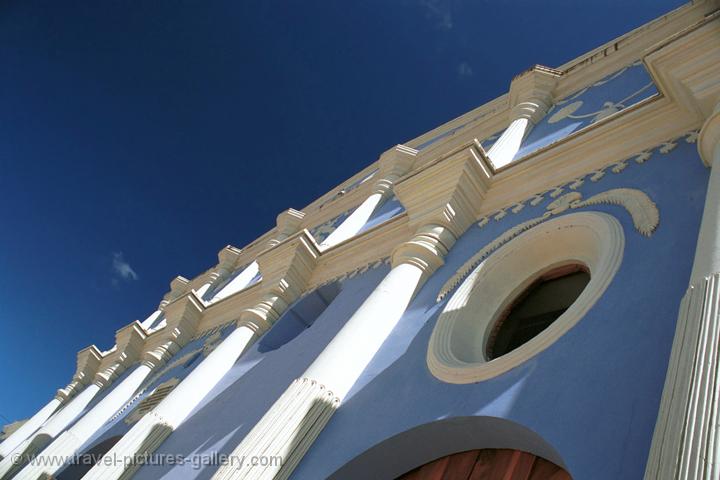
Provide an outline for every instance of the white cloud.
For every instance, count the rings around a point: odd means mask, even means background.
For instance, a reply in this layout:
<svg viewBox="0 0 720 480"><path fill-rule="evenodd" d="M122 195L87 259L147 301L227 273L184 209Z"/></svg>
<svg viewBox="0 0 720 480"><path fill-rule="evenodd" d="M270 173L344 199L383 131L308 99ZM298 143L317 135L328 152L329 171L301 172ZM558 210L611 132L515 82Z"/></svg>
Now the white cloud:
<svg viewBox="0 0 720 480"><path fill-rule="evenodd" d="M436 24L436 28L443 30L451 30L453 27L453 21L452 16L447 5L440 0L420 0L420 5L425 8L425 14L427 18L433 20Z"/></svg>
<svg viewBox="0 0 720 480"><path fill-rule="evenodd" d="M463 62L458 65L457 72L459 76L459 77L464 78L473 76L473 70L471 66L468 62Z"/></svg>
<svg viewBox="0 0 720 480"><path fill-rule="evenodd" d="M114 252L113 255L112 266L114 273L124 280L136 280L139 278L137 273L134 270L124 258L122 252Z"/></svg>

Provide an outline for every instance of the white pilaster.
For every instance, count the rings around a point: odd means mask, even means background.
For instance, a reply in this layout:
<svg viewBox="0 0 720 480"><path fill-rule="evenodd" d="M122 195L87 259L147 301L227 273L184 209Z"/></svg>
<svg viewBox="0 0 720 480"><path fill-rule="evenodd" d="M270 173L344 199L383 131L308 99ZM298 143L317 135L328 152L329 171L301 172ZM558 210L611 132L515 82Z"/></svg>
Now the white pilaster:
<svg viewBox="0 0 720 480"><path fill-rule="evenodd" d="M720 103L701 130L698 145L703 161L712 166L689 287L681 303L670 360L645 476L645 480L695 480L720 478L720 362L720 120Z"/></svg>

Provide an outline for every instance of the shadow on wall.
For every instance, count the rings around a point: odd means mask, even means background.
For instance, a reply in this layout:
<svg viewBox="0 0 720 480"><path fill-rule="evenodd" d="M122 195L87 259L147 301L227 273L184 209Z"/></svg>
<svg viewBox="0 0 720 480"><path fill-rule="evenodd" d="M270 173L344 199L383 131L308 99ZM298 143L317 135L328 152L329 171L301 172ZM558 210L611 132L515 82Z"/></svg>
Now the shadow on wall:
<svg viewBox="0 0 720 480"><path fill-rule="evenodd" d="M294 339L305 330L309 328L341 291L341 282L337 281L320 287L295 302L278 320L275 324L261 339L258 343L258 351L262 353L274 350Z"/></svg>
<svg viewBox="0 0 720 480"><path fill-rule="evenodd" d="M555 449L536 433L514 422L494 417L455 417L421 425L394 436L372 447L356 457L331 475L328 480L348 480L374 478L393 479L434 460L460 452L489 449L508 449L531 453L565 469L565 463Z"/></svg>
<svg viewBox="0 0 720 480"><path fill-rule="evenodd" d="M78 455L71 464L70 462L55 478L59 480L75 480L80 479L122 438L121 434L104 440Z"/></svg>

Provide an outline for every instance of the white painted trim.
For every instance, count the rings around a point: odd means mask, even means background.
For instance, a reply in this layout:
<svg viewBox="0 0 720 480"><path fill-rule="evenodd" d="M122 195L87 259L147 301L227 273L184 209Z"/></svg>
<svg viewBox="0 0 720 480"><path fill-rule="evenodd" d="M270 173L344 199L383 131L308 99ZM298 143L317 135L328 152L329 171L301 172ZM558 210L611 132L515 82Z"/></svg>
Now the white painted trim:
<svg viewBox="0 0 720 480"><path fill-rule="evenodd" d="M617 271L622 260L624 247L624 232L618 220L608 214L597 212L581 212L563 216L543 223L518 236L499 249L474 269L449 300L440 316L430 339L427 356L428 367L435 377L449 383L461 384L477 382L495 377L519 365L546 349L577 323L602 295ZM498 317L514 298L540 275L559 266L571 263L580 263L590 270L591 280L572 306L543 332L522 346L496 359L488 360L485 353L488 337Z"/></svg>

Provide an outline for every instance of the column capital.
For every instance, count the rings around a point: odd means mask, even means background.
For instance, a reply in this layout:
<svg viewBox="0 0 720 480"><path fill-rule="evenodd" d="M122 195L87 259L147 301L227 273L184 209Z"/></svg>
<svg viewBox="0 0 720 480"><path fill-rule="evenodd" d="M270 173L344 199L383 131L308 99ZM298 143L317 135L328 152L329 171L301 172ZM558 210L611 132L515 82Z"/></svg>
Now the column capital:
<svg viewBox="0 0 720 480"><path fill-rule="evenodd" d="M714 158L720 157L720 102L718 102L714 110L706 120L701 128L697 144L699 154L706 166L711 167L713 163Z"/></svg>
<svg viewBox="0 0 720 480"><path fill-rule="evenodd" d="M231 269L235 266L242 252L242 250L231 245L228 245L218 252L218 266L229 266Z"/></svg>
<svg viewBox="0 0 720 480"><path fill-rule="evenodd" d="M163 365L174 355L181 349L182 345L180 341L181 334L176 331L167 333L161 343L155 347L144 352L141 357L141 362L149 367L153 370Z"/></svg>
<svg viewBox="0 0 720 480"><path fill-rule="evenodd" d="M412 168L417 158L419 151L401 144L399 144L382 153L378 161L379 166L378 177L385 179L396 180L408 173Z"/></svg>
<svg viewBox="0 0 720 480"><path fill-rule="evenodd" d="M165 307L166 326L163 330L173 335L174 340L181 346L191 339L200 323L205 308L203 302L192 292L171 303Z"/></svg>
<svg viewBox="0 0 720 480"><path fill-rule="evenodd" d="M441 225L428 224L420 228L410 240L401 244L393 250L391 258L392 268L396 267L401 264L410 264L415 266L422 270L424 279L428 277L444 263L444 258L452 247L457 239L457 238L448 228Z"/></svg>
<svg viewBox="0 0 720 480"><path fill-rule="evenodd" d="M239 323L249 326L257 331L262 331L269 327L284 311L291 303L303 293L311 277L320 254L316 244L307 230L302 230L279 244L262 252L257 259L260 271L263 276L263 289L262 298L258 304L243 311Z"/></svg>
<svg viewBox="0 0 720 480"><path fill-rule="evenodd" d="M58 390L57 397L64 402L78 393L79 389L83 386L91 382L93 378L97 373L102 360L102 354L94 344L79 351L77 355L77 367L71 382L64 388Z"/></svg>
<svg viewBox="0 0 720 480"><path fill-rule="evenodd" d="M385 197L389 195L393 188L394 183L399 179L411 171L416 161L419 151L403 145L399 144L380 155L378 162L379 166L377 178L374 183L372 193L379 193Z"/></svg>
<svg viewBox="0 0 720 480"><path fill-rule="evenodd" d="M241 256L242 250L230 245L228 245L218 252L218 263L214 270L208 274L207 282L211 288L228 277L233 271L236 268L238 260Z"/></svg>
<svg viewBox="0 0 720 480"><path fill-rule="evenodd" d="M191 286L190 281L186 278L182 276L176 276L170 283L170 291L164 295L162 300L159 305L158 309L163 310L170 303L181 296L189 291Z"/></svg>
<svg viewBox="0 0 720 480"><path fill-rule="evenodd" d="M127 357L127 362L130 363L138 359L142 351L147 336L140 323L136 320L130 324L116 331L116 345L117 351L123 354Z"/></svg>
<svg viewBox="0 0 720 480"><path fill-rule="evenodd" d="M536 65L518 75L511 82L509 94L509 103L511 110L511 121L521 118L527 118L534 124L538 123L551 107L553 102L552 94L563 72L544 66Z"/></svg>
<svg viewBox="0 0 720 480"><path fill-rule="evenodd" d="M304 212L290 208L278 214L276 221L276 236L268 242L268 247L274 247L289 237L295 234L300 230L305 214Z"/></svg>
<svg viewBox="0 0 720 480"><path fill-rule="evenodd" d="M487 191L490 187L493 175L490 164L478 142L473 142L454 151L406 177L395 185L395 193L406 209L409 219L409 225L418 228L429 225L446 227L456 239L474 222L479 213L479 209Z"/></svg>
<svg viewBox="0 0 720 480"><path fill-rule="evenodd" d="M85 383L89 382L90 378L97 372L103 357L102 354L94 344L79 351L77 355L77 366L74 378L84 379Z"/></svg>

